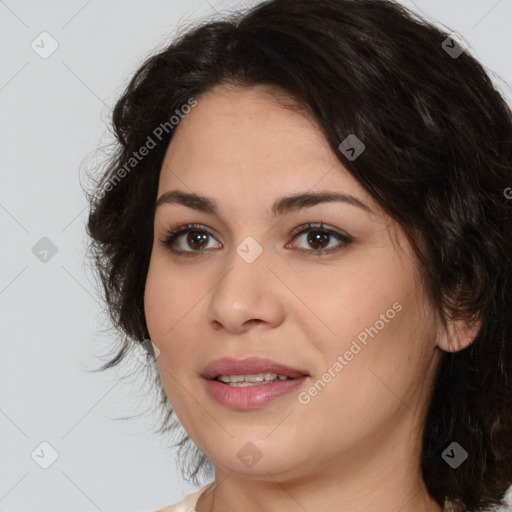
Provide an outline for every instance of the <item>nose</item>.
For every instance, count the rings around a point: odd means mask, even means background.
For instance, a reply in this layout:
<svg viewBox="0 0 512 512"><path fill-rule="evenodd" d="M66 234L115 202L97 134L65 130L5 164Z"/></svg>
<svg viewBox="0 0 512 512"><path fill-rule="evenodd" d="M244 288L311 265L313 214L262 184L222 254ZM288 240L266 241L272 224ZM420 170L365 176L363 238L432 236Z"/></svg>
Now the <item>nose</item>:
<svg viewBox="0 0 512 512"><path fill-rule="evenodd" d="M256 326L261 329L276 327L283 322L285 312L286 288L274 274L276 264L271 262L264 251L253 261L249 263L234 250L233 255L226 263L226 268L208 298L205 308L205 318L215 330L225 330L233 333L240 334Z"/></svg>

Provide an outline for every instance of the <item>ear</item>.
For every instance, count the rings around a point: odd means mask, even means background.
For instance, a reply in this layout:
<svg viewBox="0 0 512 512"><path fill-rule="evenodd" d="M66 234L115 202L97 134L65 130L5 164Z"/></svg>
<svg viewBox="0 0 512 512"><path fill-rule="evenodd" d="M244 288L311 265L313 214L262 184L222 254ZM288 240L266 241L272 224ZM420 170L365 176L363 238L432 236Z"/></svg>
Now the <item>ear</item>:
<svg viewBox="0 0 512 512"><path fill-rule="evenodd" d="M477 318L471 319L457 319L447 320L447 324L446 328L443 327L437 338L437 345L443 350L447 352L457 352L466 348L474 341L480 329L482 324L481 320Z"/></svg>

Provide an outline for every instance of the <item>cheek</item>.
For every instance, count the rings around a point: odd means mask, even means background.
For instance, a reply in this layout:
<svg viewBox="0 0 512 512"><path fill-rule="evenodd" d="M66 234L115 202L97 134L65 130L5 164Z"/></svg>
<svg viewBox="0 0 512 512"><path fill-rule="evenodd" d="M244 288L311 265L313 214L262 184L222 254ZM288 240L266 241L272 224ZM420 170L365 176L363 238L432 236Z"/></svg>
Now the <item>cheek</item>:
<svg viewBox="0 0 512 512"><path fill-rule="evenodd" d="M184 275L162 257L156 256L151 259L145 286L144 301L145 316L151 338L162 350L168 341L174 337L175 333L190 314L194 314L194 305L197 309L200 293L200 289L195 282L193 287Z"/></svg>
<svg viewBox="0 0 512 512"><path fill-rule="evenodd" d="M159 348L160 352L157 363L162 384L171 405L178 410L182 409L181 403L183 396L180 385L183 379L180 375L180 371L184 366L184 361L190 360L194 357L191 344L179 343L183 336L182 330L187 318L187 310L191 315L191 305L197 301L190 297L191 291L184 287L178 274L173 274L168 270L170 266L152 258L147 276L144 297L144 308L147 327L152 342Z"/></svg>
<svg viewBox="0 0 512 512"><path fill-rule="evenodd" d="M417 303L409 294L384 296L382 302L373 302L371 309L354 311L354 319L359 314L359 319L346 328L347 335L338 337L339 342L326 351L326 369L331 366L336 376L325 397L340 413L355 412L368 416L368 422L378 421L378 417L387 417L407 406L415 410L415 404L423 388L427 383L427 373L434 356L434 347L430 325L423 316Z"/></svg>
<svg viewBox="0 0 512 512"><path fill-rule="evenodd" d="M316 377L333 383L325 384L324 398L340 407L343 401L350 409L359 408L364 404L368 407L386 407L391 402L399 402L390 390L412 394L429 365L433 355L432 324L425 315L424 297L420 293L416 274L412 267L406 269L395 257L388 257L383 253L381 258L374 258L373 262L361 263L357 270L337 274L335 279L329 279L328 288L310 287L308 296L323 322L319 331L316 322L303 323L303 327L319 355L322 364L316 366Z"/></svg>
<svg viewBox="0 0 512 512"><path fill-rule="evenodd" d="M151 340L160 349L160 355L157 362L166 390L177 394L175 380L180 381L189 376L185 375L200 357L201 342L190 342L197 339L197 334L204 319L204 302L206 293L211 286L195 273L179 270L164 257L156 257L151 260L146 281L144 300L144 306L146 321ZM179 398L173 396L173 400Z"/></svg>
<svg viewBox="0 0 512 512"><path fill-rule="evenodd" d="M365 339L371 339L368 330L375 332L374 327L376 323L378 333L390 332L390 326L397 323L404 314L396 311L409 301L409 297L416 286L413 277L397 267L397 261L385 250L370 254L372 258L365 258L358 254L358 262L352 262L347 258L344 263L346 267L316 281L304 281L296 294L306 297L313 313L306 317L310 320L304 325L320 351L326 353L343 353L350 348L352 340L358 339L364 343Z"/></svg>
<svg viewBox="0 0 512 512"><path fill-rule="evenodd" d="M169 308L168 296L169 288L164 282L153 260L151 260L146 280L144 296L144 309L145 317L149 333L152 341L162 350L161 343L163 335L163 330L164 326L162 321L165 316L172 308Z"/></svg>

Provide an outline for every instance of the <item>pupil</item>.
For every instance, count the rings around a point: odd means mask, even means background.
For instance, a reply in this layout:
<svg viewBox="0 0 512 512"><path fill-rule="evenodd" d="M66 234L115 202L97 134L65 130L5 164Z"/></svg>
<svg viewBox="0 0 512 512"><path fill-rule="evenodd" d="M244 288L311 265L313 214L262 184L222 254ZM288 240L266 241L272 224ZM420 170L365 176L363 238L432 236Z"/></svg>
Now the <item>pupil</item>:
<svg viewBox="0 0 512 512"><path fill-rule="evenodd" d="M308 238L308 243L313 244L314 248L320 248L315 246L319 244L321 247L328 239L329 235L321 231L312 231L309 233L311 233L309 237Z"/></svg>
<svg viewBox="0 0 512 512"><path fill-rule="evenodd" d="M206 241L208 235L204 233L198 232L190 232L188 238L187 242L191 247L196 248L202 248L201 246L202 242Z"/></svg>

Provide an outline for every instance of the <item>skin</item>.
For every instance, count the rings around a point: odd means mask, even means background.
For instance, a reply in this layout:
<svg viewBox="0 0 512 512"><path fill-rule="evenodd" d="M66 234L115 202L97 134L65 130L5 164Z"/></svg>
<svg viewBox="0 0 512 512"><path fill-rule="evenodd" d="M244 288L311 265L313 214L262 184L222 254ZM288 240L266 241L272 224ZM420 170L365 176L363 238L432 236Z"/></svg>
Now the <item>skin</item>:
<svg viewBox="0 0 512 512"><path fill-rule="evenodd" d="M154 221L154 240L145 292L145 314L151 339L161 352L157 360L162 382L177 417L196 445L215 465L215 492L203 493L197 507L198 512L236 510L253 511L438 512L443 509L428 495L420 471L421 433L432 384L443 351L458 350L470 344L476 331L457 321L444 328L425 297L415 257L402 231L340 163L313 120L302 112L281 106L268 87L239 88L219 86L199 97L197 106L181 120L169 146L162 166L157 198L173 188L213 198L219 204L219 217L178 204L164 204L157 209ZM243 357L250 355L265 356L311 374L299 390L283 396L256 410L239 411L223 407L209 396L200 374L207 363L224 356ZM351 194L370 207L372 212L341 202L325 202L274 218L269 213L272 203L283 195L322 190ZM402 307L362 348L306 405L298 400L298 392L307 390L347 351L360 332L374 325L396 302ZM167 230L188 223L200 224L214 233L204 243L202 253L182 235L176 246L196 256L175 255L161 243ZM333 236L316 245L307 242L310 231L294 239L291 231L305 223L319 223L355 238L345 247ZM264 249L254 262L248 264L235 249L249 235ZM249 469L237 458L237 452L249 441L260 451L261 459ZM314 254L318 246L342 249L325 255Z"/></svg>

